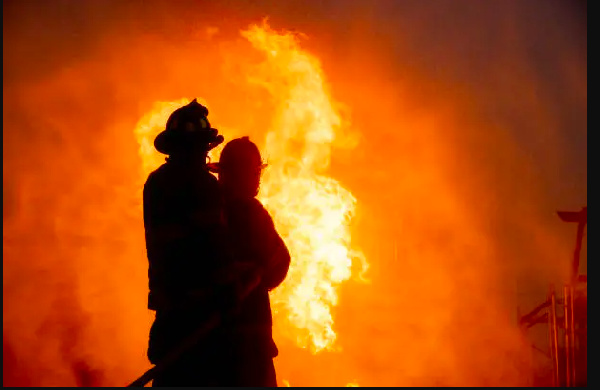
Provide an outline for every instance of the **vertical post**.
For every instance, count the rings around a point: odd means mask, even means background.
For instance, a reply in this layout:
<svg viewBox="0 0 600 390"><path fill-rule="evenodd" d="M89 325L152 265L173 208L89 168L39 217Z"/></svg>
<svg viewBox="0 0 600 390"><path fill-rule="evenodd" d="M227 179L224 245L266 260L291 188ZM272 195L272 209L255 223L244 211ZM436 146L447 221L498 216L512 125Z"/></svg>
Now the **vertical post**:
<svg viewBox="0 0 600 390"><path fill-rule="evenodd" d="M559 368L558 353L558 336L557 327L556 304L556 297L554 285L551 285L550 298L551 301L550 304L551 338L552 342L551 342L553 362L553 381L557 388L560 384Z"/></svg>
<svg viewBox="0 0 600 390"><path fill-rule="evenodd" d="M576 378L576 374L577 366L575 358L575 347L576 349L575 340L575 331L574 308L574 290L573 285L569 285L569 305L570 319L569 324L570 328L571 352L571 381L573 386L577 386Z"/></svg>
<svg viewBox="0 0 600 390"><path fill-rule="evenodd" d="M552 315L552 308L550 305L547 310L548 316L547 314L548 332L548 338L550 349L550 355L552 371L552 386L557 388L558 384L555 380L555 366L554 361L555 363L554 344L553 330L552 323L553 325ZM551 294L550 290L548 297L551 306L552 305Z"/></svg>
<svg viewBox="0 0 600 390"><path fill-rule="evenodd" d="M587 206L584 206L579 212L557 211L559 217L563 222L577 223L577 233L575 250L573 255L571 275L569 283L564 287L565 345L566 379L566 386L575 385L575 372L576 368L575 361L575 345L574 318L573 289L578 280L580 255L585 227L587 223Z"/></svg>
<svg viewBox="0 0 600 390"><path fill-rule="evenodd" d="M572 264L571 277L570 283L574 286L578 278L580 255L585 227L587 223L587 206L584 206L579 212L563 211L557 211L558 216L562 221L570 223L577 223L577 231L576 244L573 256Z"/></svg>
<svg viewBox="0 0 600 390"><path fill-rule="evenodd" d="M580 254L582 247L582 243L584 234L584 230L587 223L587 207L580 212L582 214L579 221L577 226L576 245L574 252L574 256L572 266L572 285L576 285L579 273Z"/></svg>
<svg viewBox="0 0 600 390"><path fill-rule="evenodd" d="M569 319L569 308L568 287L565 285L563 289L563 298L564 320L564 330L565 352L565 387L572 387L571 378L571 354L570 349L571 347Z"/></svg>

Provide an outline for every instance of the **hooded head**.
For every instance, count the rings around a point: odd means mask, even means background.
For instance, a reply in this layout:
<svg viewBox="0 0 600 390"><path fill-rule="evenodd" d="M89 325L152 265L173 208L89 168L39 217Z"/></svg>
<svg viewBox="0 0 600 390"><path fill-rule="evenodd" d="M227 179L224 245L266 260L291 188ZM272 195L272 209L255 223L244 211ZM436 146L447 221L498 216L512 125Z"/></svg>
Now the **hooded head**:
<svg viewBox="0 0 600 390"><path fill-rule="evenodd" d="M262 170L267 166L263 162L258 147L247 137L243 137L232 140L226 144L221 153L219 162L211 165L211 168L218 173L220 181L226 196L233 197L255 197L258 193Z"/></svg>

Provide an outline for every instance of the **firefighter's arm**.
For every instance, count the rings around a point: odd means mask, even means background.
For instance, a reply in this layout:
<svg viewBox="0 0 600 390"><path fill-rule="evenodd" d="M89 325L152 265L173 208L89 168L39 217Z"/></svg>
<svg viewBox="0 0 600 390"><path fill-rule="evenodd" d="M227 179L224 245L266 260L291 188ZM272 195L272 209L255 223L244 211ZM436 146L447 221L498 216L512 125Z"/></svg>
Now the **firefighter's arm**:
<svg viewBox="0 0 600 390"><path fill-rule="evenodd" d="M214 279L209 283L200 288L188 292L173 303L167 303L170 309L188 309L199 306L206 307L216 307L220 309L233 309L238 308L240 303L261 283L261 274L256 266L245 263L238 271L227 271L225 276L216 274ZM234 268L239 268L235 265Z"/></svg>
<svg viewBox="0 0 600 390"><path fill-rule="evenodd" d="M267 263L263 278L263 282L269 290L273 289L281 284L287 275L291 260L290 254L285 244L279 235L275 233L276 237L274 240L273 251Z"/></svg>
<svg viewBox="0 0 600 390"><path fill-rule="evenodd" d="M238 293L235 295L244 295L258 285L262 283L269 291L280 285L285 278L289 269L290 261L290 255L283 241L280 238L280 243L274 246L270 257L266 262L259 265L255 262L236 262L244 270L231 275L231 281L233 282Z"/></svg>
<svg viewBox="0 0 600 390"><path fill-rule="evenodd" d="M290 254L283 240L276 230L273 220L266 210L262 208L261 218L259 219L261 235L261 239L263 250L262 275L262 282L269 290L273 289L281 284L285 278L288 272L290 264Z"/></svg>

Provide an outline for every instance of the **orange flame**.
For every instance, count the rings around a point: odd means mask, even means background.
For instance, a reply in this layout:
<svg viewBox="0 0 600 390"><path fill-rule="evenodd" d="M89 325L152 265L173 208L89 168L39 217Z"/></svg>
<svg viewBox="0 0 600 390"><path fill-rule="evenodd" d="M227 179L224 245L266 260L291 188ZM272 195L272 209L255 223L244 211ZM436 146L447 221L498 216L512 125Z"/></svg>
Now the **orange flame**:
<svg viewBox="0 0 600 390"><path fill-rule="evenodd" d="M284 302L289 312L288 319L298 331L296 340L299 346L308 347L315 352L331 347L335 339L331 309L338 302L336 286L350 278L352 260L361 255L351 250L349 224L356 202L355 198L334 179L324 175L329 165L332 144L341 125L342 121L327 90L319 60L299 48L296 38L291 34L278 34L265 25L251 27L242 34L258 49L267 54L264 72L270 76L269 91L280 100L274 116L273 127L267 134L266 151L271 167L265 173L260 199L274 217L276 226L288 245L293 259L286 283L273 294L274 303Z"/></svg>
<svg viewBox="0 0 600 390"><path fill-rule="evenodd" d="M277 229L284 239L291 253L292 261L287 279L272 295L275 311L282 308L287 314L285 333L299 345L315 353L333 347L336 336L331 308L338 303L337 287L351 277L351 267L354 260L360 261L365 272L367 264L361 252L351 249L349 225L357 200L334 179L325 175L329 164L332 145L341 129L342 121L328 92L318 59L300 49L294 35L272 31L265 22L262 26L253 26L241 33L254 47L268 56L248 79L249 87L259 86L267 89L277 101L277 108L273 113L271 130L266 134L266 144L263 153L270 165L264 175L259 198L272 215ZM153 149L153 138L163 129L168 116L174 109L187 103L187 98L174 102L160 102L138 122L135 132L139 144L144 176L159 166L164 158Z"/></svg>
<svg viewBox="0 0 600 390"><path fill-rule="evenodd" d="M164 161L164 156L156 151L153 143L154 139L164 128L168 116L176 109L188 103L188 99L180 99L179 101L173 102L156 102L151 112L143 116L138 123L135 129L135 136L140 146L139 153L142 159L142 172L144 177L160 166Z"/></svg>

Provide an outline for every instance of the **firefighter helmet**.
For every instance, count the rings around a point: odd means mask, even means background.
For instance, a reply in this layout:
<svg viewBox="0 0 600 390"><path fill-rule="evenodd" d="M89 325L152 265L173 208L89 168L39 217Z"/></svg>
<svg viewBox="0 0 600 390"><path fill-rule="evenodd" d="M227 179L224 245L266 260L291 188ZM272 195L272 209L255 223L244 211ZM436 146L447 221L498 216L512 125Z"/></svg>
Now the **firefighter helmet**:
<svg viewBox="0 0 600 390"><path fill-rule="evenodd" d="M161 153L170 155L190 146L205 145L208 151L223 142L223 136L218 134L218 130L211 127L207 117L208 113L208 109L204 106L198 103L194 98L190 103L175 110L169 117L166 124L165 130L158 134L154 141L155 148Z"/></svg>

